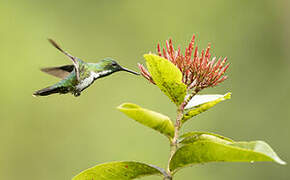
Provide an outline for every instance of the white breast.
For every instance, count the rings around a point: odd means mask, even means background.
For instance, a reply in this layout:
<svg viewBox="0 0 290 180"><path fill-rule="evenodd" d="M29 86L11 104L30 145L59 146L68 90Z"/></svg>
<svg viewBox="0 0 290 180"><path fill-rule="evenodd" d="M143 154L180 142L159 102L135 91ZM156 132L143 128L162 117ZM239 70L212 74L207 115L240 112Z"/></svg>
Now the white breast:
<svg viewBox="0 0 290 180"><path fill-rule="evenodd" d="M92 71L90 72L90 76L82 80L76 87L77 90L81 91L93 83L93 81L103 75L111 72L111 70L107 70L105 71L101 71L103 72L96 73Z"/></svg>

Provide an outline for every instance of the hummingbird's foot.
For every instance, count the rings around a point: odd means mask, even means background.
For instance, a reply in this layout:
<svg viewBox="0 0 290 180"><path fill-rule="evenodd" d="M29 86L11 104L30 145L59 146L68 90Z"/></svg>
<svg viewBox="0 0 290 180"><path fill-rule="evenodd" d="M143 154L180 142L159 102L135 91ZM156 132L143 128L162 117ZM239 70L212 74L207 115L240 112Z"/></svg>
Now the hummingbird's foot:
<svg viewBox="0 0 290 180"><path fill-rule="evenodd" d="M81 94L81 92L76 91L72 93L74 94L73 95L76 97L80 96Z"/></svg>

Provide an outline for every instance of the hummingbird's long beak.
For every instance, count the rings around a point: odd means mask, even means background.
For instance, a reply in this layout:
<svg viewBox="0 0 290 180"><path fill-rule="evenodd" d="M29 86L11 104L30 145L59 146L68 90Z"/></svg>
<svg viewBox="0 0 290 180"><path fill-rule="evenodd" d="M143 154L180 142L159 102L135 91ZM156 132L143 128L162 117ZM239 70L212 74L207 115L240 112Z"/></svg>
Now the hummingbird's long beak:
<svg viewBox="0 0 290 180"><path fill-rule="evenodd" d="M136 72L126 68L122 67L121 70L124 71L137 75L141 75L140 74Z"/></svg>

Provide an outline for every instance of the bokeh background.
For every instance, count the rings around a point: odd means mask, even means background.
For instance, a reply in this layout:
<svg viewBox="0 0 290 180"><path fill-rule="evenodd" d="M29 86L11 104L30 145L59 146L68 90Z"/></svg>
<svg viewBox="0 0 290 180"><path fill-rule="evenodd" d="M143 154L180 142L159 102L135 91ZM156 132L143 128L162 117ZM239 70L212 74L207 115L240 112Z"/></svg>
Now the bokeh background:
<svg viewBox="0 0 290 180"><path fill-rule="evenodd" d="M39 71L41 67L67 64L71 62L48 43L47 38L53 38L74 55L88 61L94 62L109 56L117 59L119 63L137 71L137 62L144 63L143 54L150 51L155 52L156 44L172 37L175 44L185 47L194 33L197 37L197 43L200 48L206 48L208 41L212 43L213 49L212 53L218 56L227 56L231 65L228 74L230 78L218 87L206 90L202 93L225 93L231 91L233 95L232 99L224 102L185 125L183 132L194 130L204 130L221 134L237 140L264 140L270 144L283 160L290 162L290 145L289 141L290 113L289 109L290 91L290 65L289 54L290 44L289 1L254 0L234 1L230 0L208 1L156 1L152 0L142 1L125 0L117 1L71 1L67 0L61 1L5 0L0 2L0 57L1 61L0 116L0 180L59 180L70 179L81 171L97 164L109 161L126 160L142 161L164 167L167 163L169 148L166 138L128 118L116 110L117 106L124 102L132 102L175 118L175 107L160 90L140 77L121 72L97 81L77 98L70 95L57 95L41 98L32 97L32 92L54 83L58 80ZM211 163L184 169L175 175L177 180L194 179L219 180L228 179L242 180L246 179L281 180L290 179L289 165L283 166L272 163ZM148 180L161 179L153 176L144 178Z"/></svg>

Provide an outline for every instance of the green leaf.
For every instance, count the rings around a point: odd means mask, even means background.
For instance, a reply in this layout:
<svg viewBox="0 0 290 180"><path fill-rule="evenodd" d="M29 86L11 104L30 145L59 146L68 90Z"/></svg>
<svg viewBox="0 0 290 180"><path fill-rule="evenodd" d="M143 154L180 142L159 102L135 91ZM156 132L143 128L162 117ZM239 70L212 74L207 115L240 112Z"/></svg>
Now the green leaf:
<svg viewBox="0 0 290 180"><path fill-rule="evenodd" d="M189 132L184 134L179 138L181 138L180 143L184 145L186 144L190 144L198 140L214 140L219 141L223 143L231 143L235 142L233 140L217 134L206 132Z"/></svg>
<svg viewBox="0 0 290 180"><path fill-rule="evenodd" d="M145 54L144 57L146 60L147 67L154 81L164 94L166 94L171 100L173 102L177 105L180 105L184 100L185 94L186 96L186 91L187 87L186 86L182 81L182 74L178 68L172 63L168 60L159 56L152 54Z"/></svg>
<svg viewBox="0 0 290 180"><path fill-rule="evenodd" d="M135 104L129 103L124 103L118 107L119 110L131 118L142 124L151 128L165 135L170 138L173 138L174 134L174 126L170 118L162 114L146 109L142 108L139 106Z"/></svg>
<svg viewBox="0 0 290 180"><path fill-rule="evenodd" d="M189 102L185 108L187 111L183 117L182 122L183 123L187 121L189 119L211 108L220 102L225 101L223 100L230 99L231 97L231 93L228 93L224 95L195 95Z"/></svg>
<svg viewBox="0 0 290 180"><path fill-rule="evenodd" d="M125 180L129 180L142 177L144 176L155 175L166 175L166 172L161 168L155 166L142 163L138 162L126 161L122 161L124 162L113 162L101 164L94 167L88 169L82 172L73 178L72 180Z"/></svg>
<svg viewBox="0 0 290 180"><path fill-rule="evenodd" d="M273 161L280 164L287 164L281 160L271 148L268 144L262 141L240 142L235 142L227 138L217 135L210 133L206 133L194 132L191 137L188 133L181 142L182 145L176 152L173 156L170 162L170 170L175 172L181 168L192 165L201 163L216 162L245 162L268 161Z"/></svg>
<svg viewBox="0 0 290 180"><path fill-rule="evenodd" d="M190 109L195 108L203 104L210 102L215 101L221 98L230 98L231 95L232 94L228 93L224 95L217 94L201 95L195 95L189 102L186 106L185 109Z"/></svg>

